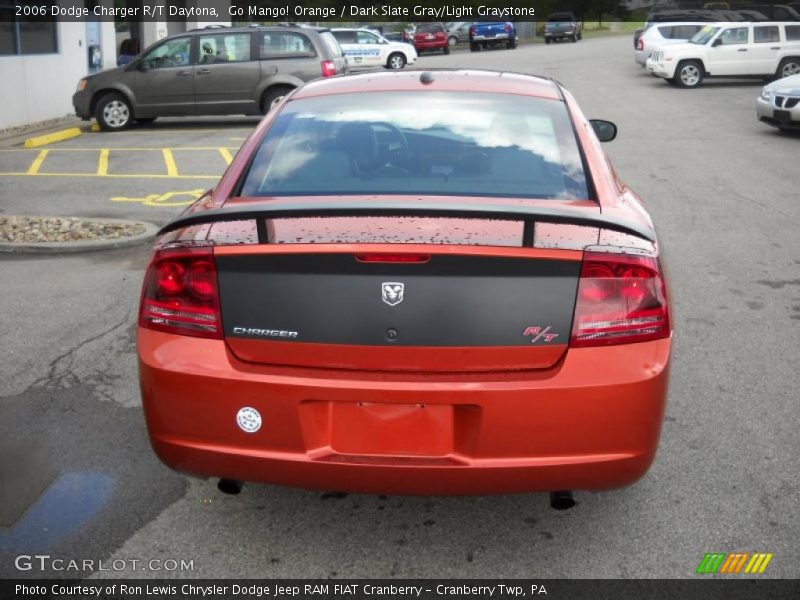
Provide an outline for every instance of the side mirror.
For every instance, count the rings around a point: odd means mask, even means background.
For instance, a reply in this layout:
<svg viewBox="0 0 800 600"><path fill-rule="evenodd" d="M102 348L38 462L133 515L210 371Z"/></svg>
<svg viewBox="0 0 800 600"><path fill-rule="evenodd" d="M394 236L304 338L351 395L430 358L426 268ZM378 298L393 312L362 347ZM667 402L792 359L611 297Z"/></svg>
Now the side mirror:
<svg viewBox="0 0 800 600"><path fill-rule="evenodd" d="M144 59L138 61L135 65L135 69L136 69L143 72L149 70L150 68Z"/></svg>
<svg viewBox="0 0 800 600"><path fill-rule="evenodd" d="M723 43L723 42L721 38L716 38L712 43L712 47L717 47L722 45Z"/></svg>
<svg viewBox="0 0 800 600"><path fill-rule="evenodd" d="M606 120L596 119L591 119L590 122L598 138L602 142L608 142L612 141L617 137L618 129L614 123Z"/></svg>

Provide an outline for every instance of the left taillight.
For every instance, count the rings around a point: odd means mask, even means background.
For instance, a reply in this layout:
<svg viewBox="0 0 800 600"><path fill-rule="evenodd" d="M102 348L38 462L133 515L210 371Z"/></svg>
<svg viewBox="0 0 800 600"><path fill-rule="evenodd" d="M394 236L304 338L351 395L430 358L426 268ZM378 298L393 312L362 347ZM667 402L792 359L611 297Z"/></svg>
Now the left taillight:
<svg viewBox="0 0 800 600"><path fill-rule="evenodd" d="M599 346L647 341L669 337L671 332L666 287L658 259L654 257L586 251L584 255L579 283L570 346L575 347Z"/></svg>
<svg viewBox="0 0 800 600"><path fill-rule="evenodd" d="M139 313L139 326L146 328L182 335L215 339L222 339L222 330L217 275L212 246L182 247L166 247L155 251L145 275Z"/></svg>
<svg viewBox="0 0 800 600"><path fill-rule="evenodd" d="M321 62L321 73L323 78L333 76L337 74L337 71L335 62L331 60L325 60Z"/></svg>

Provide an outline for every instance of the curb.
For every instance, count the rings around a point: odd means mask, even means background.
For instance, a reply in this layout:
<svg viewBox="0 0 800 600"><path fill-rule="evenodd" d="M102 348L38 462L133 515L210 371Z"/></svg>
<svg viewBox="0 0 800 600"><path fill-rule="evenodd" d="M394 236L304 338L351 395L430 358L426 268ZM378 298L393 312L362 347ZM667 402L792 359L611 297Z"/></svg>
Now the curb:
<svg viewBox="0 0 800 600"><path fill-rule="evenodd" d="M116 224L139 225L144 226L144 232L137 235L111 239L84 241L26 243L0 242L0 253L60 254L65 253L75 253L100 250L122 248L142 244L151 240L155 237L160 227L153 223L123 219L76 217L85 220L90 220Z"/></svg>
<svg viewBox="0 0 800 600"><path fill-rule="evenodd" d="M77 127L74 127L47 134L33 137L26 139L23 145L26 148L35 148L77 137L82 135L83 133L81 129Z"/></svg>

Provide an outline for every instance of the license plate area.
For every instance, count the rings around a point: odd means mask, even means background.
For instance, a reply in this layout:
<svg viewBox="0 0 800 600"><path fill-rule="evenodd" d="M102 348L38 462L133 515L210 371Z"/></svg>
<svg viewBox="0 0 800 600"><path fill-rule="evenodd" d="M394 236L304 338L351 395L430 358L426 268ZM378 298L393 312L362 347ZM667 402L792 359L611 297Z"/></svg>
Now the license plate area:
<svg viewBox="0 0 800 600"><path fill-rule="evenodd" d="M774 110L773 117L778 123L787 124L791 123L791 112L784 110Z"/></svg>

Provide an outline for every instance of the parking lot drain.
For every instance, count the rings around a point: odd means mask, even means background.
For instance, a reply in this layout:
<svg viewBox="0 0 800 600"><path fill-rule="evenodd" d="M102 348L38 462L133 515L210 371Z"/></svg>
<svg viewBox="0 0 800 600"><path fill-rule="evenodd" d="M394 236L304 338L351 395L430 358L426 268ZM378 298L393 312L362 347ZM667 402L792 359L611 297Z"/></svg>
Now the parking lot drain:
<svg viewBox="0 0 800 600"><path fill-rule="evenodd" d="M70 139L80 136L82 133L81 129L74 127L47 134L41 135L26 139L23 145L26 148L35 148Z"/></svg>

